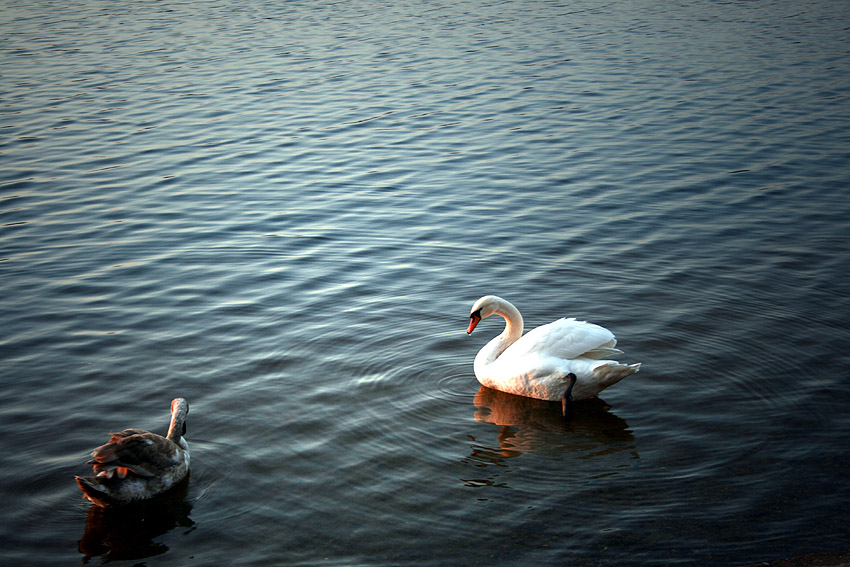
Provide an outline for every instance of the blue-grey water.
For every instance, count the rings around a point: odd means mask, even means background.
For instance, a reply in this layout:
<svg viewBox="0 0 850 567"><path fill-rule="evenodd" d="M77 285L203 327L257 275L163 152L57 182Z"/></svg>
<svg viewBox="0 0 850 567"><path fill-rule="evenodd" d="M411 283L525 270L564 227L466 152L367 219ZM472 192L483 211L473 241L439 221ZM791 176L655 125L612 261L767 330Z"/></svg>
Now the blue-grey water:
<svg viewBox="0 0 850 567"><path fill-rule="evenodd" d="M0 3L0 177L0 495L1 564L436 566L555 565L735 565L850 549L850 204L850 3L837 1L431 1L395 2L8 0ZM642 371L576 408L576 420L564 425L557 406L480 389L471 369L474 355L502 326L490 319L465 336L470 306L488 292L516 303L530 328L567 315L603 324L617 334L623 362L643 362ZM73 478L110 430L139 427L165 432L171 398L187 397L193 468L187 489L142 513L103 512L82 499Z"/></svg>

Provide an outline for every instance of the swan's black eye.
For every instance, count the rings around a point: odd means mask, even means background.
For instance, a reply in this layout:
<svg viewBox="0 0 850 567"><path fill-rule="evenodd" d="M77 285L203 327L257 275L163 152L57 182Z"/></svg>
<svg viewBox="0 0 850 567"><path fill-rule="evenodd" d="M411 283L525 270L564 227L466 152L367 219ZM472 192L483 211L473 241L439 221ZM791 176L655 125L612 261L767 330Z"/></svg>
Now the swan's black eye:
<svg viewBox="0 0 850 567"><path fill-rule="evenodd" d="M481 311L480 309L470 314L470 318L481 318Z"/></svg>

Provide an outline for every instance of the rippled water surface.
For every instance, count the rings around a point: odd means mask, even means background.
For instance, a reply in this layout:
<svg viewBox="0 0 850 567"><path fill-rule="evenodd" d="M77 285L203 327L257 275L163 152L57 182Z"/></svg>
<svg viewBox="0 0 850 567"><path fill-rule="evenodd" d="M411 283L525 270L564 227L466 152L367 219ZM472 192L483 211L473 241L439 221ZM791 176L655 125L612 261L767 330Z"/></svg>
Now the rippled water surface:
<svg viewBox="0 0 850 567"><path fill-rule="evenodd" d="M850 5L842 1L661 2L545 1L467 2L9 1L2 3L0 262L3 294L0 341L0 531L2 564L68 565L82 562L159 565L732 565L849 549L850 330L850 206ZM469 338L465 333L470 306L488 292L515 302L530 328L568 315L605 325L617 334L625 362L643 362L642 371L577 407L574 422L562 423L557 405L480 389L471 369L475 353L502 328L490 318ZM139 512L104 512L83 501L73 478L108 431L133 426L164 432L172 397L187 397L193 469L187 489Z"/></svg>

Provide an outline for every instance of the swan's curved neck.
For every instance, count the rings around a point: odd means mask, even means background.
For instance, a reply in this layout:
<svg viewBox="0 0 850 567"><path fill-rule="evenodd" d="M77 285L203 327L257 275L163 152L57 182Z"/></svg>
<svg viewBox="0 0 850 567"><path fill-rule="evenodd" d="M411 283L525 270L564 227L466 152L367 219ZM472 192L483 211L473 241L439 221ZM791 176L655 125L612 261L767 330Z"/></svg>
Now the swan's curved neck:
<svg viewBox="0 0 850 567"><path fill-rule="evenodd" d="M503 350L518 340L522 335L524 328L524 321L518 309L513 305L504 301L494 313L501 316L505 319L505 328L500 336L504 345Z"/></svg>
<svg viewBox="0 0 850 567"><path fill-rule="evenodd" d="M476 357L474 365L480 368L494 362L505 350L522 336L524 325L523 319L519 311L510 303L503 301L499 305L493 314L501 316L505 319L505 327L502 333L493 339L480 351Z"/></svg>
<svg viewBox="0 0 850 567"><path fill-rule="evenodd" d="M182 400L173 410L168 432L166 437L173 442L178 443L183 435L185 419L186 419L188 412L188 405Z"/></svg>

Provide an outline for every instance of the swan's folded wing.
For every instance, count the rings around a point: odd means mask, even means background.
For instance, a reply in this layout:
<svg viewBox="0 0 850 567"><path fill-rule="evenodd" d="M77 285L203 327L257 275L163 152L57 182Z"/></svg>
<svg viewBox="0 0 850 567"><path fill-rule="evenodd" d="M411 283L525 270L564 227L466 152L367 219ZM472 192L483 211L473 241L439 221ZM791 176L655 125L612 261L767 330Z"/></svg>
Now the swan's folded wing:
<svg viewBox="0 0 850 567"><path fill-rule="evenodd" d="M93 465L94 473L107 472L122 468L127 469L143 477L150 477L158 475L164 470L179 463L179 459L176 453L177 447L173 442L158 435L140 430L126 430L118 434L112 434L112 440L108 443L97 448L92 453L93 459L86 463Z"/></svg>
<svg viewBox="0 0 850 567"><path fill-rule="evenodd" d="M521 357L533 354L538 354L566 359L581 357L598 359L608 357L621 352L616 346L616 340L612 332L605 328L594 324L570 318L558 320L531 330L509 347L502 356Z"/></svg>

